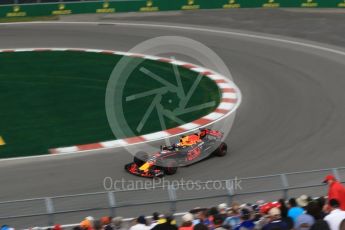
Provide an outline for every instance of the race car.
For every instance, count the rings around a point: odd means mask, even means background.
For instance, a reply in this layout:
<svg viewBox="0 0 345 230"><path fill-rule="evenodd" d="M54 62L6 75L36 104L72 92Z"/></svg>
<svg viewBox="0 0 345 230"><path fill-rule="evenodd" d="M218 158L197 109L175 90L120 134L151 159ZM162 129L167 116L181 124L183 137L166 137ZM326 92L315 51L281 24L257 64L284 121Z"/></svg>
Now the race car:
<svg viewBox="0 0 345 230"><path fill-rule="evenodd" d="M162 177L166 175L174 175L177 171L178 167L186 166L195 163L212 155L221 157L227 155L227 147L226 143L222 142L223 133L217 130L205 129L200 129L198 133L191 134L186 136L182 136L177 143L175 143L170 146L161 146L160 151L152 154L148 154L144 152L138 152L134 157L133 162L125 165L125 170L130 173L137 176L153 178L156 177Z"/></svg>

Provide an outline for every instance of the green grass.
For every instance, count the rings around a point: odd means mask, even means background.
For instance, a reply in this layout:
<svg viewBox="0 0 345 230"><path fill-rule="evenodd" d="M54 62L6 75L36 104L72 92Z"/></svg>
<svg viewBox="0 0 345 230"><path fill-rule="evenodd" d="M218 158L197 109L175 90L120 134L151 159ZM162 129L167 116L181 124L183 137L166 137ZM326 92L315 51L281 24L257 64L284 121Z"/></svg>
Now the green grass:
<svg viewBox="0 0 345 230"><path fill-rule="evenodd" d="M48 149L79 144L84 144L116 139L110 129L105 112L105 95L107 82L114 67L121 57L112 55L80 52L68 52L56 51L54 52L34 52L0 53L0 135L4 138L6 145L0 147L0 158L41 154L47 153ZM135 130L153 97L144 98L125 103L125 97L134 94L162 86L161 84L148 77L136 68L124 87L123 110L126 115L126 120L131 129ZM220 96L217 86L210 79L203 77L188 106L216 100L216 106L180 116L184 121L189 122L209 113L219 104ZM175 85L175 79L172 67L170 64L145 60L140 65L158 74L171 83ZM158 120L157 112L151 114L142 131L137 135L161 130ZM198 75L191 71L179 68L186 92L189 89ZM166 119L167 128L177 127L177 122ZM175 109L166 100L162 102L163 106L170 110ZM177 99L172 93L169 98Z"/></svg>

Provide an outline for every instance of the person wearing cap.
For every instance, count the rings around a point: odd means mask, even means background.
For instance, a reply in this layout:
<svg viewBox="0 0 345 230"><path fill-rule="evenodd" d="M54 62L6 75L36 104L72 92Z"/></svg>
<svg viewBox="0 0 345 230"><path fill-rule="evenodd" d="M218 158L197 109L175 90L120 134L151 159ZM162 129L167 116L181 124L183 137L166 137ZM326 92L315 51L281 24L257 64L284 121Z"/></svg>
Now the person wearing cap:
<svg viewBox="0 0 345 230"><path fill-rule="evenodd" d="M340 209L345 211L345 187L338 181L337 180L334 175L330 174L326 176L323 182L323 183L327 183L329 187L328 192L328 200L335 199L340 203ZM330 208L328 207L327 207L328 209Z"/></svg>
<svg viewBox="0 0 345 230"><path fill-rule="evenodd" d="M174 216L171 214L169 213L164 215L164 221L158 223L152 230L176 230L178 229L176 225L176 221L174 220Z"/></svg>
<svg viewBox="0 0 345 230"><path fill-rule="evenodd" d="M114 230L125 230L125 228L123 226L123 218L119 216L120 217L114 217L111 222L111 226L113 229Z"/></svg>
<svg viewBox="0 0 345 230"><path fill-rule="evenodd" d="M239 230L244 229L251 230L255 228L255 225L251 218L251 213L248 209L244 208L245 209L241 209L240 214L241 222L237 227L236 225L235 230Z"/></svg>
<svg viewBox="0 0 345 230"><path fill-rule="evenodd" d="M223 222L227 217L227 211L228 207L226 203L221 203L223 204L219 204L218 207L218 212L221 216L223 218Z"/></svg>
<svg viewBox="0 0 345 230"><path fill-rule="evenodd" d="M88 217L87 217L81 222L79 226L83 229L88 230L92 230L93 228L93 223L94 219L90 216Z"/></svg>
<svg viewBox="0 0 345 230"><path fill-rule="evenodd" d="M279 208L277 207L273 207L268 211L269 223L263 226L262 230L271 230L276 229L285 230L289 230L287 223L281 220L281 212Z"/></svg>
<svg viewBox="0 0 345 230"><path fill-rule="evenodd" d="M136 219L136 224L134 225L130 228L128 229L131 230L149 230L150 228L151 227L147 226L147 222L145 216L142 215L140 216Z"/></svg>
<svg viewBox="0 0 345 230"><path fill-rule="evenodd" d="M179 226L179 230L193 230L193 222L194 218L193 214L192 214L188 212L187 214L186 212L186 214L182 216L182 223L180 227Z"/></svg>
<svg viewBox="0 0 345 230"><path fill-rule="evenodd" d="M100 218L101 224L104 225L109 225L111 222L112 218L109 216L104 216Z"/></svg>
<svg viewBox="0 0 345 230"><path fill-rule="evenodd" d="M324 219L328 224L331 230L339 230L340 224L343 219L345 219L345 211L340 210L340 205L339 201L335 199L331 199L330 201L329 199L329 206L331 210L331 211Z"/></svg>
<svg viewBox="0 0 345 230"><path fill-rule="evenodd" d="M315 219L313 216L313 215L315 212L315 207L317 207L318 206L316 202L309 202L306 207L305 204L307 203L303 203L303 202L299 205L301 205L304 207L305 211L306 212L299 216L298 216L295 223L295 230L309 230L314 223L315 223Z"/></svg>
<svg viewBox="0 0 345 230"><path fill-rule="evenodd" d="M311 198L309 196L305 195L302 195L296 199L296 201L298 205L299 206L305 209L310 201L311 201Z"/></svg>

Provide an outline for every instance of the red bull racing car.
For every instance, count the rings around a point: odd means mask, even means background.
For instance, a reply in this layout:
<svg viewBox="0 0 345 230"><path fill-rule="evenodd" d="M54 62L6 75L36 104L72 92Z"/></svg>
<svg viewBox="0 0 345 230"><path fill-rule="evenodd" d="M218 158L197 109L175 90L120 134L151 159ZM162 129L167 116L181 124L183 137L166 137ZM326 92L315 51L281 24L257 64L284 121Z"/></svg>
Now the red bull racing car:
<svg viewBox="0 0 345 230"><path fill-rule="evenodd" d="M156 177L162 177L165 175L174 175L177 171L178 167L186 166L199 161L212 155L221 157L227 155L227 147L226 143L222 142L223 133L216 130L202 129L197 133L180 137L179 142L169 146L161 146L160 151L152 154L148 154L144 152L138 152L134 157L133 162L125 165L125 170L134 175L153 178Z"/></svg>

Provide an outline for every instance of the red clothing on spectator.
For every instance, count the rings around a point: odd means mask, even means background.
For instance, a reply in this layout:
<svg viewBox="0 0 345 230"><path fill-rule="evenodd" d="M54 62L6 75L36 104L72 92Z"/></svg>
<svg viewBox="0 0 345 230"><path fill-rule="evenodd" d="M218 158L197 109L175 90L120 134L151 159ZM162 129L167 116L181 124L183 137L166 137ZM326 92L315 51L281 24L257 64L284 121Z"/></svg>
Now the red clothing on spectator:
<svg viewBox="0 0 345 230"><path fill-rule="evenodd" d="M335 199L339 201L340 205L340 209L344 210L345 212L345 188L340 182L336 181L334 181L334 182L330 184L328 192L328 200Z"/></svg>
<svg viewBox="0 0 345 230"><path fill-rule="evenodd" d="M179 230L193 230L193 226L188 226L190 227L179 227Z"/></svg>

